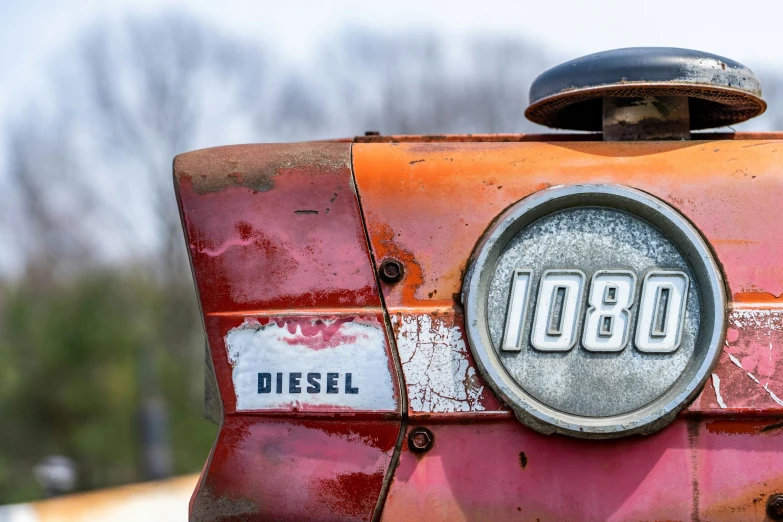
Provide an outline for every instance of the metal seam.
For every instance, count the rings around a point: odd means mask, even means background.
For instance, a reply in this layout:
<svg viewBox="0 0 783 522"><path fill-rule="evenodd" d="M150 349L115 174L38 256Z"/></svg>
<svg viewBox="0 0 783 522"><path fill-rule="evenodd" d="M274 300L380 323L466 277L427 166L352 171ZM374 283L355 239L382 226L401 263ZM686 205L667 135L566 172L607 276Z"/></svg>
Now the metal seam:
<svg viewBox="0 0 783 522"><path fill-rule="evenodd" d="M388 493L398 465L408 422L408 409L407 392L397 347L378 274L378 268L375 254L372 247L363 209L358 184L355 178L353 155L353 143L351 143L350 156L351 179L355 192L373 273L381 304L386 332L397 378L400 404L400 429L394 451L385 476L383 483L371 520L374 522L380 520Z"/></svg>

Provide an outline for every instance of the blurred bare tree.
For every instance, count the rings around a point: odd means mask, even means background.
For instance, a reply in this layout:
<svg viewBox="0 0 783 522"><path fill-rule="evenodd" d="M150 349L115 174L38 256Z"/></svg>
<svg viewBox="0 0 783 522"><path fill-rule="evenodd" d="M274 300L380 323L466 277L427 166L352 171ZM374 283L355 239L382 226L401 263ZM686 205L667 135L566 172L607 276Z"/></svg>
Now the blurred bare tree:
<svg viewBox="0 0 783 522"><path fill-rule="evenodd" d="M737 131L755 131L760 132L779 131L783 130L783 75L777 71L773 70L767 70L761 69L758 73L762 86L764 99L768 105L767 111L760 116L737 126Z"/></svg>
<svg viewBox="0 0 783 522"><path fill-rule="evenodd" d="M467 38L452 42L438 35L427 33L381 34L353 29L323 48L308 70L291 71L275 119L283 122L289 135L296 137L323 136L355 135L367 130L379 131L385 134L507 133L539 131L543 128L524 119L528 90L533 78L552 63L540 49L524 40L505 37L483 37Z"/></svg>

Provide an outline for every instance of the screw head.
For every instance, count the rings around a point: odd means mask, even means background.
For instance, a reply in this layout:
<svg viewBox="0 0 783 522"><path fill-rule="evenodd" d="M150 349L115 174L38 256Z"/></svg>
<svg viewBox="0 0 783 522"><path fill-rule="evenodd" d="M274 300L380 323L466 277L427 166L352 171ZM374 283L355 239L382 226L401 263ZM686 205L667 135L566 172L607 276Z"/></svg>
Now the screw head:
<svg viewBox="0 0 783 522"><path fill-rule="evenodd" d="M774 494L769 497L767 504L767 513L769 517L773 520L778 521L783 521L783 494Z"/></svg>
<svg viewBox="0 0 783 522"><path fill-rule="evenodd" d="M434 439L432 432L423 427L417 427L411 431L408 438L409 448L415 452L425 452L431 449Z"/></svg>
<svg viewBox="0 0 783 522"><path fill-rule="evenodd" d="M403 275L403 267L402 263L394 259L386 259L381 263L379 271L382 280L388 283L393 283L399 281Z"/></svg>

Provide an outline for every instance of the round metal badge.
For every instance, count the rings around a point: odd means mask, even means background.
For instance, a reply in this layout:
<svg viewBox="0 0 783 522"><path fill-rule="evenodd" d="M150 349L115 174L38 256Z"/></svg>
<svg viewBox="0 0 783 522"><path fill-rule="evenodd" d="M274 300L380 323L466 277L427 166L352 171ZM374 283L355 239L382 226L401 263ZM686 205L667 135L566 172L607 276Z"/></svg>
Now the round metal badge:
<svg viewBox="0 0 783 522"><path fill-rule="evenodd" d="M516 203L498 217L477 245L468 267L463 286L467 333L472 352L487 383L515 412L520 421L538 431L587 438L611 438L634 434L649 434L667 425L701 388L718 359L723 341L726 301L722 277L710 249L696 229L673 208L646 193L626 187L603 185L581 185L546 189Z"/></svg>

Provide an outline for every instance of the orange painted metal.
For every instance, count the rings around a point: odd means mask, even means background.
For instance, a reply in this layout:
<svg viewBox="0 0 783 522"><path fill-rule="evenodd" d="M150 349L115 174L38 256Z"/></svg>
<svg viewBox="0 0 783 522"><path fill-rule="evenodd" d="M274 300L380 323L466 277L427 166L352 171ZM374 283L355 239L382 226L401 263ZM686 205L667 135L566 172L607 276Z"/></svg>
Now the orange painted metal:
<svg viewBox="0 0 783 522"><path fill-rule="evenodd" d="M602 142L460 143L415 143L355 144L353 151L355 174L375 255L379 260L388 256L401 258L408 270L405 284L384 288L385 301L390 311L400 307L425 308L452 307L460 290L466 264L475 243L494 218L509 205L545 187L582 183L616 183L646 191L675 207L702 232L715 251L723 267L734 304L758 306L783 305L783 224L779 219L783 179L783 142L777 140L723 141L606 143Z"/></svg>

